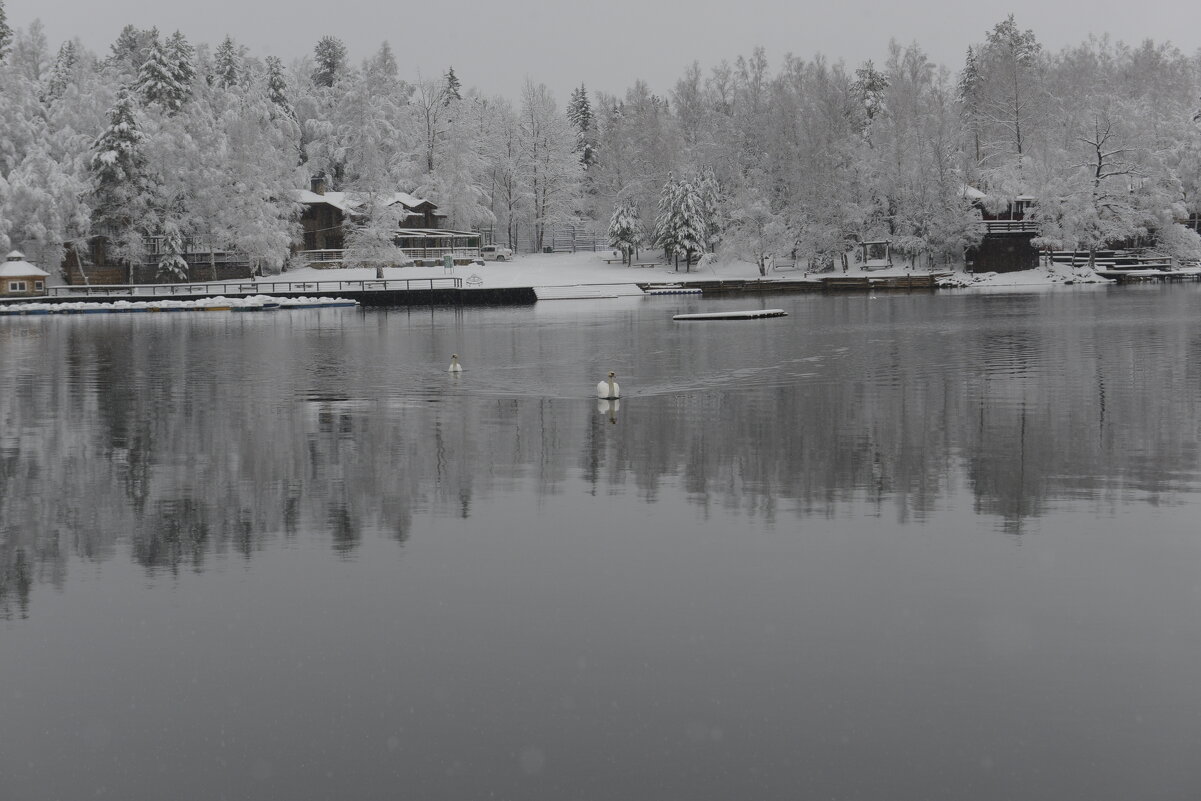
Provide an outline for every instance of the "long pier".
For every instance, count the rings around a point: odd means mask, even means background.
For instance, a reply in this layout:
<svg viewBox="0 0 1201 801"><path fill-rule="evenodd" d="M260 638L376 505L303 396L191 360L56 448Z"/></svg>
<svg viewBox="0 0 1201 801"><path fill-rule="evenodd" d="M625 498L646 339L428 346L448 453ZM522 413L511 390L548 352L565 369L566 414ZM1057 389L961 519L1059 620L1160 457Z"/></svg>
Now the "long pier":
<svg viewBox="0 0 1201 801"><path fill-rule="evenodd" d="M220 296L239 297L266 295L285 298L316 297L354 299L362 306L381 307L399 307L419 305L522 305L535 303L533 288L465 288L463 279L448 276L427 278L312 281L245 281L135 285L51 286L45 295L0 298L0 304L94 302L136 301L162 299L191 300Z"/></svg>
<svg viewBox="0 0 1201 801"><path fill-rule="evenodd" d="M219 296L232 297L267 295L285 298L316 297L354 299L363 307L530 305L538 300L534 287L482 287L466 285L462 277L439 277L396 279L277 281L244 281L134 285L54 286L41 296L19 296L0 298L0 304L135 301L161 299L194 300ZM684 280L672 285L682 289L699 290L703 295L718 296L770 293L935 290L943 274L915 273L902 275L874 276L822 275L793 280ZM653 288L655 283L637 283L641 289Z"/></svg>

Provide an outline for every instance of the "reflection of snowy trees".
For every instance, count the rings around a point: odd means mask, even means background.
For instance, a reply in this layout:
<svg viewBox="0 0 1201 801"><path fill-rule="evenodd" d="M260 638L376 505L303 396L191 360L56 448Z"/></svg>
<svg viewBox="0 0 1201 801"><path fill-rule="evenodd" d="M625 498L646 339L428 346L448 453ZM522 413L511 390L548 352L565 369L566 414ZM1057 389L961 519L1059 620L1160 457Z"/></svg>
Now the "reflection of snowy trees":
<svg viewBox="0 0 1201 801"><path fill-rule="evenodd" d="M963 318L974 323L951 336L926 326L929 298L896 298L870 305L861 298L827 299L817 308L808 346L814 353L847 346L858 356L801 366L809 379L647 396L623 407L616 426L579 400L520 394L490 398L428 382L395 391L383 376L406 374L430 352L446 350L446 327L429 327L425 313L381 315L375 337L354 317L185 318L181 316L7 320L0 331L0 353L8 368L0 379L0 610L18 616L31 586L65 581L69 557L104 560L125 552L149 570L202 570L213 557L243 557L295 537L318 538L343 555L371 537L405 541L421 517L471 517L483 499L512 492L536 498L582 490L602 495L633 491L646 502L689 503L769 519L875 513L919 521L969 488L978 512L999 516L1015 531L1059 497L1082 497L1103 505L1133 492L1164 501L1192 486L1178 477L1196 475L1201 458L1189 433L1201 429L1201 406L1196 403L1198 344L1183 324L1146 341L1050 335L1037 326L1063 318L1061 296L1035 295L1004 302L1004 318L991 323L996 298L964 298ZM720 375L753 351L788 368L792 346L765 333L761 341L715 337L704 347L654 351L669 375ZM523 327L501 336L487 326L476 332L479 365L544 351L537 327ZM634 354L644 343L644 328L615 331L613 348ZM255 339L255 348L228 349L241 336ZM959 371L928 370L930 364L972 365ZM1033 323L1014 328L1015 311Z"/></svg>

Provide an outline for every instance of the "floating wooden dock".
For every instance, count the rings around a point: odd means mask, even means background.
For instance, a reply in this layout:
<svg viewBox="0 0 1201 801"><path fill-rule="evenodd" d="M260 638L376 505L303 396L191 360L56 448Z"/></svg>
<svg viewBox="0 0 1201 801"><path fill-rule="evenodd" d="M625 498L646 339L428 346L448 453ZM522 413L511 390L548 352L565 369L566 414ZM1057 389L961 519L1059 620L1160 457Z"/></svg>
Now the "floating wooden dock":
<svg viewBox="0 0 1201 801"><path fill-rule="evenodd" d="M746 319L754 319L786 316L786 312L781 309L766 309L760 310L699 313L673 315L673 320L684 321L717 320Z"/></svg>
<svg viewBox="0 0 1201 801"><path fill-rule="evenodd" d="M857 290L861 291L886 290L937 289L939 279L947 277L948 273L914 273L914 274L883 276L862 276L836 275L819 277L823 288L828 291L833 290Z"/></svg>
<svg viewBox="0 0 1201 801"><path fill-rule="evenodd" d="M1201 270L1191 269L1162 270L1156 269L1141 270L1121 269L1111 269L1107 270L1099 269L1096 274L1120 283L1137 282L1160 282L1194 280L1201 280Z"/></svg>
<svg viewBox="0 0 1201 801"><path fill-rule="evenodd" d="M568 286L537 286L533 288L534 294L538 300L558 300L612 298L644 295L643 290L635 284L585 284Z"/></svg>
<svg viewBox="0 0 1201 801"><path fill-rule="evenodd" d="M644 290L646 295L699 295L703 294L703 290L699 287L671 286L649 286Z"/></svg>

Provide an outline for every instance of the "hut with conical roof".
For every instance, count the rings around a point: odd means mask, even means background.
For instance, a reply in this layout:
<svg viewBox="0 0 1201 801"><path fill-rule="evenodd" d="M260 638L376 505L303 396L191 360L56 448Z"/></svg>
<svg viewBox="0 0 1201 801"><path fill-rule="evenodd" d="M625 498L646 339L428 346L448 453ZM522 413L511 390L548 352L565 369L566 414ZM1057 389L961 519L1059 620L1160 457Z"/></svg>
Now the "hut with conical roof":
<svg viewBox="0 0 1201 801"><path fill-rule="evenodd" d="M0 264L0 297L27 296L40 296L46 293L46 279L49 274L25 260L24 254L13 249Z"/></svg>

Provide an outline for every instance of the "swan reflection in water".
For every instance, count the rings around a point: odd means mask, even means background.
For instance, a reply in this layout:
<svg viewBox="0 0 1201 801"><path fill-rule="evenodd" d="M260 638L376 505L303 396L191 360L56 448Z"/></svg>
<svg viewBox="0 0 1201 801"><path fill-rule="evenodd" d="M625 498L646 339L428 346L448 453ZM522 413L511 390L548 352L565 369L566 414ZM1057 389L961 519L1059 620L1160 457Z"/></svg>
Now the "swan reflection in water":
<svg viewBox="0 0 1201 801"><path fill-rule="evenodd" d="M602 398L597 400L597 411L603 414L607 414L610 424L617 424L616 414L620 408L620 400L614 399L611 400Z"/></svg>

